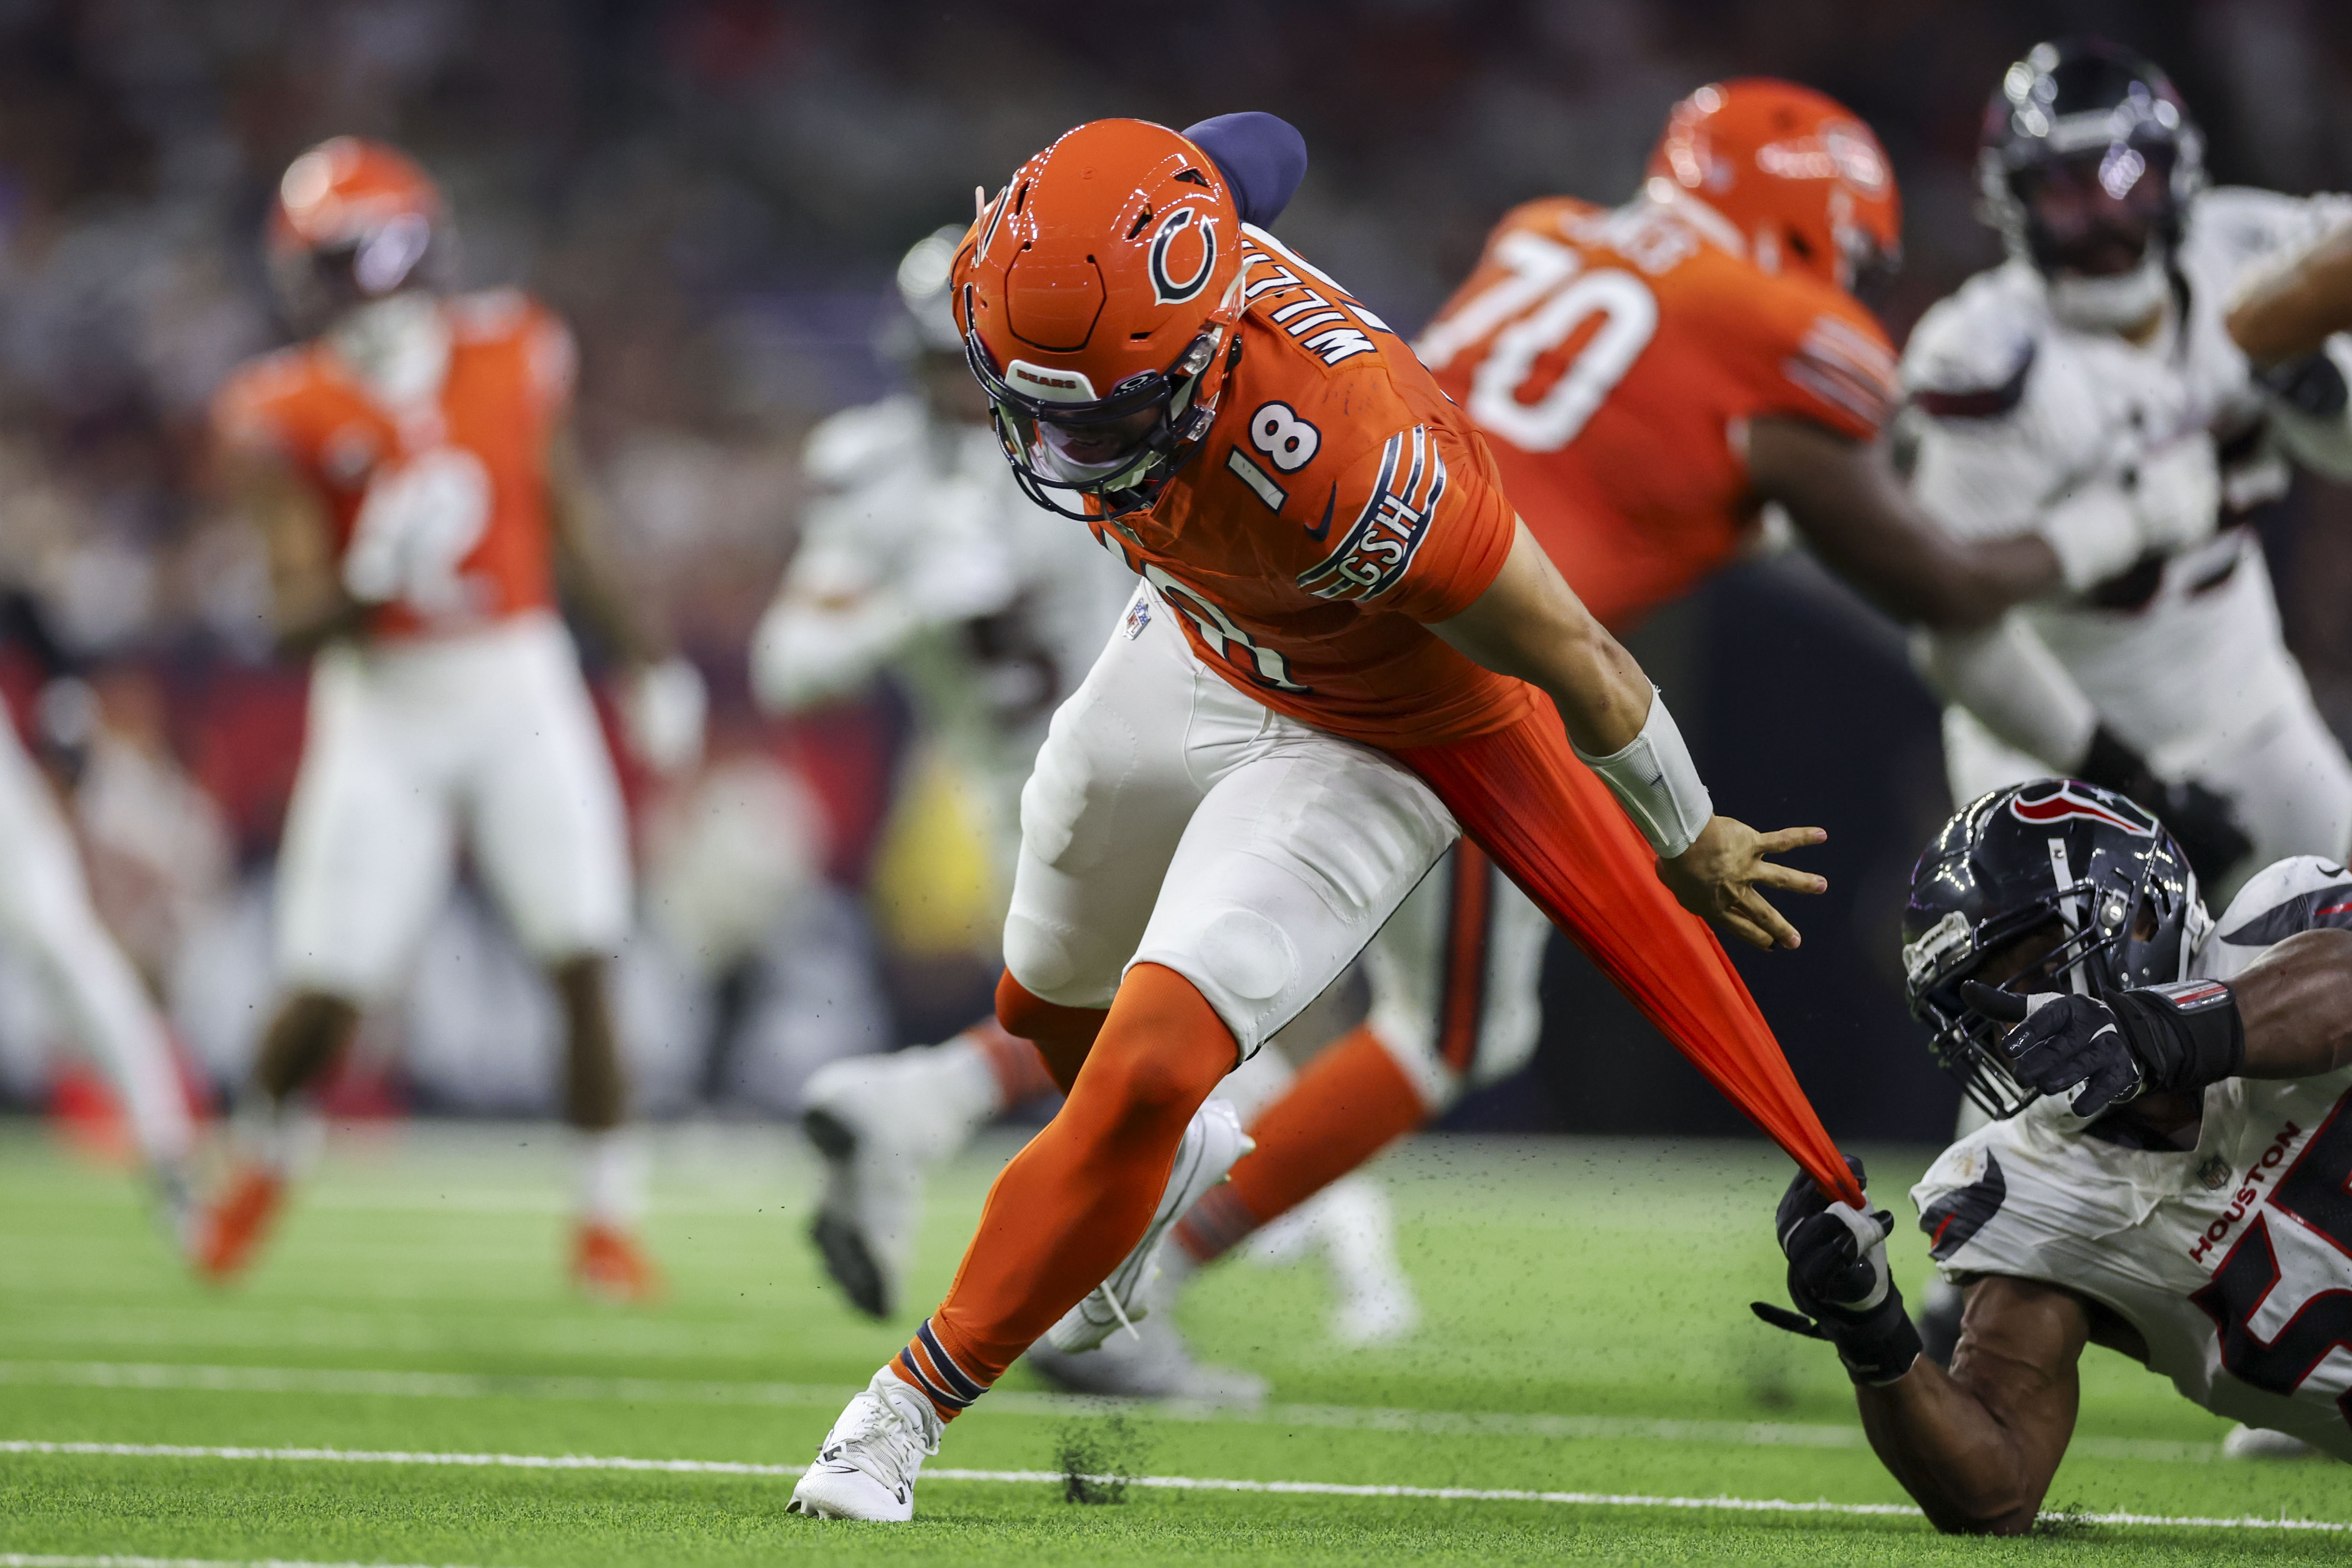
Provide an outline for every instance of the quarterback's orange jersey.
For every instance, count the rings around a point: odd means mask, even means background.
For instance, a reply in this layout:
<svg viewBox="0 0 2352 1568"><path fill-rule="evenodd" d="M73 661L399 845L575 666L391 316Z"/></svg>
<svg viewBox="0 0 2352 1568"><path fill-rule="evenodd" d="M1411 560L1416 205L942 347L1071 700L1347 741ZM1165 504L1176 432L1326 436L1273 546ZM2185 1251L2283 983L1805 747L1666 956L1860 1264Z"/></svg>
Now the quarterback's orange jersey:
<svg viewBox="0 0 2352 1568"><path fill-rule="evenodd" d="M314 489L327 509L338 560L350 549L370 483L424 459L459 466L463 479L439 511L428 548L440 558L427 564L441 592L394 598L370 618L372 635L399 637L459 629L554 605L546 457L549 444L569 405L575 357L569 331L555 315L517 291L501 290L448 300L440 308L451 347L439 391L405 406L389 406L372 393L322 340L279 351L242 366L216 393L212 411L216 437L226 448L273 452Z"/></svg>
<svg viewBox="0 0 2352 1568"><path fill-rule="evenodd" d="M1483 440L1381 321L1269 235L1245 231L1241 276L1247 304L1237 329L1242 351L1223 394L1225 405L1201 449L1149 511L1096 523L1097 531L1173 605L1197 651L1224 677L1268 706L1343 736L1384 747L1429 745L1501 729L1530 712L1533 689L1475 666L1423 627L1465 611L1496 576L1515 538L1515 517Z"/></svg>
<svg viewBox="0 0 2352 1568"><path fill-rule="evenodd" d="M1743 454L1745 422L1758 416L1796 416L1863 441L1875 436L1899 400L1895 359L1882 327L1864 306L1831 284L1796 273L1769 274L1708 237L1699 219L1647 202L1615 210L1559 197L1517 207L1491 234L1480 265L1423 336L1419 349L1439 383L1492 442L1506 491L1576 593L1605 625L1621 628L1734 557L1754 531L1761 503L1751 490Z"/></svg>

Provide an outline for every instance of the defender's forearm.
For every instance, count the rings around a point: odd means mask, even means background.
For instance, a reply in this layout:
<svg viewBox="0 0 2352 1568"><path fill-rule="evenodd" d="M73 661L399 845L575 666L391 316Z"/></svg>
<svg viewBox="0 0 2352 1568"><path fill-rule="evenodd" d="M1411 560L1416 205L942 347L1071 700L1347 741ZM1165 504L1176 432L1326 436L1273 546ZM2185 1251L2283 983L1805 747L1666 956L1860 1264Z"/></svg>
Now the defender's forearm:
<svg viewBox="0 0 2352 1568"><path fill-rule="evenodd" d="M2260 366L2291 361L2314 352L2333 333L2352 329L2352 224L2338 229L2287 268L2255 283L2231 307L2224 320L2229 333L2247 357Z"/></svg>
<svg viewBox="0 0 2352 1568"><path fill-rule="evenodd" d="M1980 1400L1923 1355L1897 1382L1882 1386L1856 1384L1857 1400L1865 1432L1874 1451L1939 1531L1955 1533L2018 1534L2032 1527L2049 1479L2034 1479L2018 1440Z"/></svg>
<svg viewBox="0 0 2352 1568"><path fill-rule="evenodd" d="M2304 931L2283 941L2230 983L2244 1030L2242 1077L2281 1079L2316 1076L2352 1064L2352 930L2321 929Z"/></svg>

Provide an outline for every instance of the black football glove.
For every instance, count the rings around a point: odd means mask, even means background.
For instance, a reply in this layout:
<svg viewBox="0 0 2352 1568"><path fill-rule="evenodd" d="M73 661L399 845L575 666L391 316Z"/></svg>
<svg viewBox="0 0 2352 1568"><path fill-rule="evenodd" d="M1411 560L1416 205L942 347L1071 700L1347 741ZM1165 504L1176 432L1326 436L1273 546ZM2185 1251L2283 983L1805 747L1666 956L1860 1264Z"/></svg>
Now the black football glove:
<svg viewBox="0 0 2352 1568"><path fill-rule="evenodd" d="M2020 995L1970 981L1961 984L1962 998L1974 1012L2011 1026L2000 1047L2021 1086L2052 1096L2080 1087L2070 1106L2076 1114L2089 1119L2148 1091L2194 1090L2236 1074L2243 1065L2243 1027L2231 989L2216 982L2189 982L2126 991L2112 1003L2079 994L2047 993Z"/></svg>
<svg viewBox="0 0 2352 1568"><path fill-rule="evenodd" d="M2078 774L2086 782L2124 794L2163 822L2201 881L2211 885L2252 851L2253 843L2239 824L2230 800L2194 781L2168 782L2157 777L2143 758L2102 724L2096 728Z"/></svg>
<svg viewBox="0 0 2352 1568"><path fill-rule="evenodd" d="M1903 1377L1919 1355L1922 1342L1890 1275L1884 1245L1894 1223L1887 1210L1866 1213L1824 1196L1809 1175L1800 1172L1782 1196L1776 1215L1776 1232L1789 1262L1788 1289L1798 1313L1757 1301L1750 1308L1766 1323L1832 1343L1853 1381L1881 1386ZM1865 1182L1862 1163L1848 1157L1857 1187Z"/></svg>

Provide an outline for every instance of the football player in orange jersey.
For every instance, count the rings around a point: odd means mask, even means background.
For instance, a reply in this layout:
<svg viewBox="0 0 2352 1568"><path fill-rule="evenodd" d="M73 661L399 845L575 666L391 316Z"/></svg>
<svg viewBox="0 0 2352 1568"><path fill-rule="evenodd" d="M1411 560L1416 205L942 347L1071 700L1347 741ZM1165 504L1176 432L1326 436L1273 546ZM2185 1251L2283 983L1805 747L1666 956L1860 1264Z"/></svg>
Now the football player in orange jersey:
<svg viewBox="0 0 2352 1568"><path fill-rule="evenodd" d="M285 1000L267 1030L238 1122L239 1163L198 1228L197 1266L217 1279L245 1268L281 1205L289 1170L293 1102L350 1040L362 1009L394 987L447 887L461 837L525 946L551 974L567 1026L563 1117L579 1132L580 1189L572 1270L584 1289L629 1300L652 1293L658 1279L633 1237L642 1175L624 1126L626 1090L604 984L605 958L625 936L631 890L622 799L573 646L556 612L557 568L633 668L624 710L634 747L656 767L682 766L700 749L702 686L629 600L598 546L600 524L567 424L575 351L562 321L518 291L448 296L440 288L452 239L443 198L419 167L392 147L341 137L305 153L287 169L268 221L268 257L289 314L317 337L244 366L216 394L215 418L225 476L235 500L268 534L280 646L315 657L308 734L280 858L276 939Z"/></svg>
<svg viewBox="0 0 2352 1568"><path fill-rule="evenodd" d="M1164 127L1108 120L1076 128L1022 167L981 213L956 261L957 315L1016 477L1035 500L1087 524L1145 581L1087 680L1056 714L1023 801L1024 840L1005 934L1000 1021L1040 1047L1068 1100L999 1177L947 1300L845 1411L793 1493L802 1512L873 1520L910 1519L915 1478L943 1428L1041 1335L1066 1352L1095 1345L1134 1314L1160 1235L1248 1146L1212 1089L1349 963L1460 832L1475 837L1717 1083L1843 1203L1863 1201L1700 910L1760 947L1799 940L1760 890L1819 891L1822 881L1767 858L1823 838L1818 828L1762 834L1716 813L1662 699L1519 524L1484 440L1379 317L1244 216L1225 174L1202 149Z"/></svg>
<svg viewBox="0 0 2352 1568"><path fill-rule="evenodd" d="M1901 397L1885 331L1856 294L1899 257L1899 196L1886 158L1870 130L1833 100L1792 83L1751 78L1703 87L1674 108L1635 201L1612 210L1565 197L1527 203L1496 226L1477 268L1420 340L1421 357L1490 445L1507 495L1595 618L1621 631L1755 543L1764 506L1776 502L1824 561L1896 617L1943 628L1978 626L2061 584L2094 583L2138 558L2149 531L2112 511L2088 512L2053 531L1962 544L1916 510L1878 437ZM1163 1300L1191 1273L1482 1085L1524 1068L1538 1043L1545 917L1466 837L1367 950L1375 1003L1364 1024L1323 1054L1248 1129L1256 1147L1176 1226L1163 1259ZM1032 1360L1049 1378L1102 1392L1122 1392L1117 1347L1096 1366L1043 1352Z"/></svg>

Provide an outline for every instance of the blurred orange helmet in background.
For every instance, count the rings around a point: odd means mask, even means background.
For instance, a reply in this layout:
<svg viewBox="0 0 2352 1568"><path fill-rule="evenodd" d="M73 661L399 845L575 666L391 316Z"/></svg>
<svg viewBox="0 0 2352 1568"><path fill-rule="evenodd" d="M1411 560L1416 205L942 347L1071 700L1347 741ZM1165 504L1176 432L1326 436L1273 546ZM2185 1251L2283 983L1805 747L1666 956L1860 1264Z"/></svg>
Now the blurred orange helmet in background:
<svg viewBox="0 0 2352 1568"><path fill-rule="evenodd" d="M1117 515L1147 508L1197 447L1213 420L1240 310L1240 211L1217 163L1178 132L1138 120L1102 120L1076 127L1024 163L979 216L953 266L954 308L971 366L992 400L999 434L1021 487L1038 503L1072 516ZM1055 496L1080 497L1076 510Z"/></svg>
<svg viewBox="0 0 2352 1568"><path fill-rule="evenodd" d="M446 250L446 208L437 186L414 160L388 144L345 135L322 142L295 158L281 178L268 220L267 242L273 277L290 305L318 306L325 296L382 297L411 281L438 240Z"/></svg>
<svg viewBox="0 0 2352 1568"><path fill-rule="evenodd" d="M1901 204L1889 161L1874 134L1856 115L1823 93L1778 79L1750 78L1706 85L1675 104L1647 166L1646 192L1660 202L1697 203L1719 215L1738 231L1750 258L1765 270L1808 273L1852 292L1900 266Z"/></svg>

